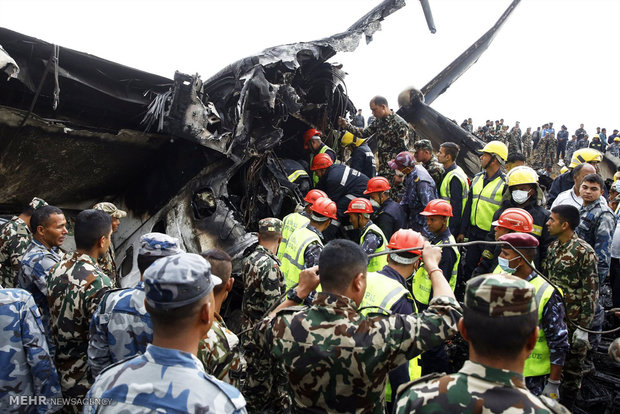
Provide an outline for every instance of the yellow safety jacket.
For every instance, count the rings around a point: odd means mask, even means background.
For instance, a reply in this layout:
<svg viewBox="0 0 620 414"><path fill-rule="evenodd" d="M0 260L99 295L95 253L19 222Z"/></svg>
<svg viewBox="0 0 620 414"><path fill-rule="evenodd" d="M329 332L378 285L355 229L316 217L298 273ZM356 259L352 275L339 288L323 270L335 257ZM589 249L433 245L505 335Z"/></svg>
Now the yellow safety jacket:
<svg viewBox="0 0 620 414"><path fill-rule="evenodd" d="M429 275L420 262L420 265L414 276L412 284L412 291L416 300L421 303L427 305L430 301L430 293L432 288L432 284ZM457 279L458 267L460 260L460 254L458 248L454 247L451 247L456 255L456 260L452 269L449 281L450 286L453 292L454 291ZM455 243L454 235L450 235L449 239L449 243ZM443 240L436 244L438 245L443 244Z"/></svg>
<svg viewBox="0 0 620 414"><path fill-rule="evenodd" d="M291 287L299 282L299 274L304 268L305 262L304 253L307 247L312 243L318 243L322 246L324 246L317 234L306 227L297 229L293 232L288 241L286 249L283 255L281 269L284 276L287 288Z"/></svg>
<svg viewBox="0 0 620 414"><path fill-rule="evenodd" d="M295 170L288 176L288 180L292 183L294 183L299 177L308 176L308 173L304 170Z"/></svg>
<svg viewBox="0 0 620 414"><path fill-rule="evenodd" d="M286 246L290 237L294 231L300 228L307 226L310 221L309 218L299 213L292 213L284 217L283 221L282 232L282 240L279 244L277 254L278 258L282 261Z"/></svg>
<svg viewBox="0 0 620 414"><path fill-rule="evenodd" d="M456 168L447 173L442 182L439 190L440 192L440 197L445 200L450 201L451 197L450 188L450 184L453 178L457 179L461 182L462 186L462 192L460 195L463 200L462 205L462 209L461 214L463 214L469 190L469 186L467 176L460 166L456 166Z"/></svg>
<svg viewBox="0 0 620 414"><path fill-rule="evenodd" d="M495 179L491 181L485 186L483 184L485 172L483 172L476 175L473 180L471 188L472 198L470 222L473 225L487 232L490 230L494 213L500 208L504 189L506 184L504 176L500 174Z"/></svg>
<svg viewBox="0 0 620 414"><path fill-rule="evenodd" d="M373 232L380 236L382 240L382 244L374 251L377 253L385 250L387 245L386 237L383 232L378 226L373 223L371 223L364 232L361 236L360 241L360 245L362 245L368 232ZM370 272L375 272L381 270L387 263L387 255L382 255L373 258L369 260L367 271Z"/></svg>
<svg viewBox="0 0 620 414"><path fill-rule="evenodd" d="M314 186L315 188L317 184L319 180L319 178L314 171L312 172L313 187ZM326 145L323 144L323 145L320 149L317 155L321 153L325 153L327 150L331 150L331 148ZM310 168L312 165L315 154L311 154L310 159Z"/></svg>

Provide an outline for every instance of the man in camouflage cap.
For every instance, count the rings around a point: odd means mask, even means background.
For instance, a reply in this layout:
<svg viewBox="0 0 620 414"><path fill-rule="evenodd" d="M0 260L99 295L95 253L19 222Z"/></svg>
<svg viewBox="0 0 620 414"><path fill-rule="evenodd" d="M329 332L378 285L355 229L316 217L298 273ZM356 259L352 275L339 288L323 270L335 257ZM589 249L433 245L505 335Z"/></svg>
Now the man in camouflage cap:
<svg viewBox="0 0 620 414"><path fill-rule="evenodd" d="M118 286L120 286L120 282L118 280L118 274L115 262L115 257L114 246L110 242L110 246L105 255L98 260L98 265L111 280ZM120 224L120 219L127 216L126 212L117 208L113 203L107 202L101 202L94 205L92 209L100 210L110 215L112 219L112 224L113 234L117 231Z"/></svg>
<svg viewBox="0 0 620 414"><path fill-rule="evenodd" d="M485 411L491 412L568 413L566 409L557 402L545 396L537 397L528 391L522 374L525 361L536 344L538 334L537 321L537 306L534 286L513 275L481 275L470 280L466 285L463 316L458 323L461 334L469 344L469 359L458 373L450 375L434 374L402 386L399 390L396 413L427 412L460 413L464 412Z"/></svg>
<svg viewBox="0 0 620 414"><path fill-rule="evenodd" d="M431 142L427 139L418 140L414 145L414 156L417 162L421 163L434 180L437 188L441 186L444 174L444 168L435 155L433 155L433 148Z"/></svg>
<svg viewBox="0 0 620 414"><path fill-rule="evenodd" d="M274 366L262 364L260 360L263 356L256 342L251 334L251 328L261 321L268 310L275 307L286 290L286 286L283 275L280 269L281 262L275 254L282 239L283 222L276 218L265 218L259 221L258 244L253 252L243 260L244 295L242 305L242 333L241 338L247 363L247 380L243 392L247 399L248 407L251 412L261 412L266 409L271 409L275 412L285 412L290 409L291 400L286 390L288 380L283 371Z"/></svg>
<svg viewBox="0 0 620 414"><path fill-rule="evenodd" d="M178 239L161 233L154 232L145 234L140 237L140 246L138 252L137 264L141 276L138 284L135 288L115 289L106 294L94 314L90 326L88 353L88 363L95 378L103 369L112 364L131 356L144 353L148 344L152 342L153 330L151 319L145 308L144 301L145 297L144 284L142 276L147 268L157 260L166 257L177 255L183 252L180 248Z"/></svg>
<svg viewBox="0 0 620 414"><path fill-rule="evenodd" d="M213 275L209 264L200 254L182 253L159 259L144 272L145 305L153 324L153 343L148 345L144 354L135 356L102 371L88 394L89 398L110 398L111 404L104 406L85 406L84 413L112 413L138 411L160 411L218 413L245 413L245 400L237 389L205 373L203 366L196 356L200 339L206 335L214 320L214 305L213 288L222 281Z"/></svg>
<svg viewBox="0 0 620 414"><path fill-rule="evenodd" d="M35 196L30 203L23 210L19 215L14 217L0 228L0 286L7 288L14 288L18 286L17 277L23 256L32 239L32 233L29 227L31 217L34 211L38 208L47 205L45 201Z"/></svg>

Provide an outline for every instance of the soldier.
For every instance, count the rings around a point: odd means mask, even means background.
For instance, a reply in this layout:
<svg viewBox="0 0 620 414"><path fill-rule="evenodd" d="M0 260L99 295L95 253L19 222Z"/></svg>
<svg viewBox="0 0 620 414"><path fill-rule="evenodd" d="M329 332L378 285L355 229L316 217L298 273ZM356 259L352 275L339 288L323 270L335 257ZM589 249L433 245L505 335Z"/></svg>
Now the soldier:
<svg viewBox="0 0 620 414"><path fill-rule="evenodd" d="M566 315L568 324L570 348L563 367L560 389L560 401L571 410L580 389L583 372L583 367L588 345L588 333L576 327L576 325L588 328L593 320L599 292L599 280L597 270L597 259L593 248L574 232L580 223L579 212L575 207L568 205L560 205L553 208L547 226L551 235L558 238L550 246L546 258L543 262L542 269L547 274L551 281L561 289L564 296Z"/></svg>
<svg viewBox="0 0 620 414"><path fill-rule="evenodd" d="M242 274L244 278L244 292L241 310L242 332L240 336L242 346L247 365L247 372L246 381L242 390L246 398L248 408L250 412L262 412L270 410L274 412L286 412L290 410L291 401L286 389L288 381L283 371L274 366L267 366L260 362L262 353L251 332L252 328L264 317L269 309L273 309L280 301L286 290L286 286L280 266L281 262L274 254L278 244L282 247L283 222L276 218L265 218L259 221L258 244L255 250L243 260L242 269Z"/></svg>
<svg viewBox="0 0 620 414"><path fill-rule="evenodd" d="M387 239L389 240L395 232L405 226L405 215L401 205L391 198L389 194L391 187L387 178L378 176L371 178L368 182L366 190L363 195L369 195L373 210L372 221L379 227Z"/></svg>
<svg viewBox="0 0 620 414"><path fill-rule="evenodd" d="M365 142L365 140L355 137L351 132L346 132L341 139L341 144L350 150L351 156L347 164L352 168L362 173L368 177L371 178L376 176L376 161L373 153L370 148Z"/></svg>
<svg viewBox="0 0 620 414"><path fill-rule="evenodd" d="M403 198L400 203L405 212L406 218L406 226L427 236L428 232L424 218L418 214L424 209L430 200L437 198L437 193L434 181L423 166L415 164L414 158L410 153L405 151L400 153L388 163L393 170L398 170L405 175L405 190Z"/></svg>
<svg viewBox="0 0 620 414"><path fill-rule="evenodd" d="M47 287L49 271L54 265L62 260L64 254L59 249L68 234L65 217L62 211L56 207L47 205L35 210L30 220L30 226L33 232L33 239L24 253L19 273L17 278L19 287L31 293L41 313L41 320L43 324L50 349L50 352L53 358L55 350L50 336L48 296L48 291Z"/></svg>
<svg viewBox="0 0 620 414"><path fill-rule="evenodd" d="M448 223L451 234L458 234L469 190L469 184L467 176L463 170L455 162L458 156L460 149L458 145L452 142L446 142L441 145L437 158L443 165L445 171L445 175L439 187L439 196L443 199L449 201L452 207L453 217Z"/></svg>
<svg viewBox="0 0 620 414"><path fill-rule="evenodd" d="M578 165L584 163L588 163L595 167L598 172L598 163L602 161L602 153L593 149L586 148L575 151L569 165L569 171L555 178L548 193L548 206L551 206L559 193L571 189L574 185L574 173L573 169Z"/></svg>
<svg viewBox="0 0 620 414"><path fill-rule="evenodd" d="M108 405L85 405L84 413L152 412L217 413L246 413L245 400L237 389L205 373L203 366L195 355L200 339L206 336L214 320L214 308L213 287L221 281L211 274L208 262L198 254L183 253L158 260L144 272L145 305L153 324L153 343L148 345L144 354L135 356L108 367L98 376L87 398L108 398Z"/></svg>
<svg viewBox="0 0 620 414"><path fill-rule="evenodd" d="M528 391L522 374L525 360L536 345L537 335L537 307L534 286L516 277L508 275L484 275L473 278L467 283L464 305L464 313L458 325L462 336L469 344L469 359L458 373L450 375L438 374L412 382L400 388L395 413L401 414L414 412L419 413L507 412L530 413L569 413L558 402L544 396L537 397Z"/></svg>
<svg viewBox="0 0 620 414"><path fill-rule="evenodd" d="M506 138L506 142L508 149L508 154L517 153L523 153L521 138L521 131L517 124L507 135Z"/></svg>
<svg viewBox="0 0 620 414"><path fill-rule="evenodd" d="M529 158L531 154L533 143L533 138L531 132L531 127L527 127L526 130L521 139L522 139L523 152L526 157Z"/></svg>
<svg viewBox="0 0 620 414"><path fill-rule="evenodd" d="M148 344L152 342L153 334L152 322L144 306L144 284L142 276L147 268L158 259L182 253L177 239L161 233L154 232L145 234L140 237L140 246L138 252L137 263L140 274L140 280L135 288L119 289L112 290L103 297L93 316L89 330L88 361L93 377L97 376L104 368L125 358L144 353Z"/></svg>
<svg viewBox="0 0 620 414"><path fill-rule="evenodd" d="M576 135L572 135L571 140L568 141L566 145L566 155L564 158L564 165L568 164L567 160L568 161L572 159L573 154L577 149L577 137Z"/></svg>
<svg viewBox="0 0 620 414"><path fill-rule="evenodd" d="M99 210L83 210L76 216L74 233L76 246L76 252L51 268L48 283L48 301L50 312L51 336L56 347L55 362L60 375L63 397L83 398L90 387L92 380L87 355L89 326L93 315L101 299L107 291L113 287L113 283L100 269L96 264L97 260L108 251L112 230L112 220L109 215ZM73 410L82 409L78 405L74 405Z"/></svg>
<svg viewBox="0 0 620 414"><path fill-rule="evenodd" d="M360 128L364 128L365 124L364 118L362 114L362 109L358 109L357 114L352 117L351 124L356 127Z"/></svg>
<svg viewBox="0 0 620 414"><path fill-rule="evenodd" d="M367 138L374 135L374 140L376 140L378 149L378 162L377 175L385 177L391 180L394 174L388 165L388 161L394 158L399 152L406 151L407 149L405 140L408 136L409 127L406 121L389 109L387 100L383 97L379 96L375 96L370 102L370 108L375 120L369 123L365 129L357 128L347 123L345 119L341 117L338 120L338 124L354 135L360 138Z"/></svg>
<svg viewBox="0 0 620 414"><path fill-rule="evenodd" d="M578 209L581 209L583 202L579 192L583 180L587 175L596 173L595 167L587 163L582 163L575 167L572 172L574 183L573 187L558 194L551 206L552 208L558 205L563 205L565 204L572 205Z"/></svg>
<svg viewBox="0 0 620 414"><path fill-rule="evenodd" d="M373 211L372 206L369 200L361 197L352 199L345 213L350 215L350 222L355 229L359 229L361 235L359 243L364 251L368 255L386 250L387 241L386 237L378 226L373 223L370 217ZM382 255L376 257L370 258L368 264L368 272L375 272L381 270L387 263L386 256Z"/></svg>
<svg viewBox="0 0 620 414"><path fill-rule="evenodd" d="M39 198L35 197L23 211L17 216L13 216L11 220L4 224L0 229L0 286L7 288L13 288L17 287L17 277L20 267L22 257L32 239L32 233L29 227L30 219L34 211L38 208L47 205L45 201Z"/></svg>
<svg viewBox="0 0 620 414"><path fill-rule="evenodd" d="M433 154L433 150L431 142L425 138L416 142L414 145L415 150L414 155L416 161L422 164L434 181L437 189L441 186L444 175L444 167Z"/></svg>
<svg viewBox="0 0 620 414"><path fill-rule="evenodd" d="M538 319L539 333L535 348L525 362L523 373L528 389L535 395L543 395L558 400L562 368L569 348L568 337L568 332L565 319L565 310L560 292L536 273L531 264L535 256L539 242L533 235L522 233L509 233L498 239L509 243L518 251L506 246L502 246L499 263L503 273L512 274L534 285L538 306ZM522 254L527 260L523 259L517 252Z"/></svg>
<svg viewBox="0 0 620 414"><path fill-rule="evenodd" d="M292 233L299 228L307 226L311 214L311 206L318 198L327 197L327 194L323 191L316 189L310 189L304 197L305 206L301 212L294 212L285 216L282 222L282 228L281 233L282 239L278 247L277 252L278 257L281 261L289 239Z"/></svg>
<svg viewBox="0 0 620 414"><path fill-rule="evenodd" d="M566 158L566 150L568 139L568 133L566 125L562 125L561 130L557 134L557 150L556 161Z"/></svg>
<svg viewBox="0 0 620 414"><path fill-rule="evenodd" d="M555 162L557 147L557 141L554 133L550 132L543 136L540 141L533 156L532 161L532 167L539 169L540 168L545 168L546 166L553 165Z"/></svg>
<svg viewBox="0 0 620 414"><path fill-rule="evenodd" d="M246 362L241 354L239 339L233 332L229 330L220 314L222 303L226 300L235 280L232 277L232 259L227 253L219 249L210 249L200 254L210 262L212 275L217 277L222 281L213 288L214 304L214 321L207 335L200 341L198 351L198 359L202 362L206 372L223 381L239 388L245 375Z"/></svg>
<svg viewBox="0 0 620 414"><path fill-rule="evenodd" d="M101 269L113 282L116 286L120 286L119 274L116 267L115 260L114 246L110 242L110 246L106 254L99 259L97 263ZM112 225L113 233L117 232L120 223L120 219L126 217L127 213L124 211L117 208L113 203L107 202L102 202L94 205L93 209L102 211L110 215L112 219Z"/></svg>
<svg viewBox="0 0 620 414"><path fill-rule="evenodd" d="M264 320L256 333L261 346L287 371L293 398L294 411L334 411L384 413L384 392L388 372L425 350L436 346L456 333L456 323L460 316L460 309L438 265L441 255L440 249L426 243L423 252L423 259L431 279L435 295L427 311L419 315L396 315L367 318L358 314L358 307L365 295L367 258L360 246L348 240L333 240L325 247L320 259L320 281L323 291L318 293L311 307L289 307L297 303L290 299L283 302L269 318ZM303 270L299 276L300 283L294 292L298 298L305 298L319 283L317 268Z"/></svg>

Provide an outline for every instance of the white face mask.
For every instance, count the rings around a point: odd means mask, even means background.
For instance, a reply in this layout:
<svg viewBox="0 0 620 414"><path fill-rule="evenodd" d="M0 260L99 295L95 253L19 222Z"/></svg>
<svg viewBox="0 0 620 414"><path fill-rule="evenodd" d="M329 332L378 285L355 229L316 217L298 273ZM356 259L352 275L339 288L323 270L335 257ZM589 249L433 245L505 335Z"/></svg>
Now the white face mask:
<svg viewBox="0 0 620 414"><path fill-rule="evenodd" d="M377 201L371 198L370 201L372 206L378 208L382 207L381 206Z"/></svg>
<svg viewBox="0 0 620 414"><path fill-rule="evenodd" d="M516 191L512 191L512 199L518 204L522 204L526 202L528 200L529 196L529 191L515 190Z"/></svg>

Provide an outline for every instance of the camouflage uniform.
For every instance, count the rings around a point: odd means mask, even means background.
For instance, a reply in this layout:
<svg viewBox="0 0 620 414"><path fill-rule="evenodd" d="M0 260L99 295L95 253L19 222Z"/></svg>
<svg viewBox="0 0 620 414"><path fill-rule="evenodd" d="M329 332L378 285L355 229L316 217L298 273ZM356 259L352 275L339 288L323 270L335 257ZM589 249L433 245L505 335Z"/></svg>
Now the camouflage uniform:
<svg viewBox="0 0 620 414"><path fill-rule="evenodd" d="M520 136L520 131L518 130L513 130L513 132L510 132L507 136L506 140L506 144L508 148L508 154L517 153L521 153L522 151L522 146Z"/></svg>
<svg viewBox="0 0 620 414"><path fill-rule="evenodd" d="M532 163L532 167L536 169L544 168L548 165L553 165L555 161L557 146L557 140L548 133L545 137L541 138L537 147L533 155Z"/></svg>
<svg viewBox="0 0 620 414"><path fill-rule="evenodd" d="M112 286L112 281L97 267L93 258L86 254L76 252L68 258L60 262L51 269L48 284L48 300L50 311L50 320L51 334L56 347L55 363L61 377L61 384L64 397L83 397L92 383L87 355L89 326L93 315L102 297Z"/></svg>
<svg viewBox="0 0 620 414"><path fill-rule="evenodd" d="M60 386L58 375L48 348L38 308L30 294L22 289L0 289L0 347L0 364L2 371L0 375L0 412L4 413L31 412L44 413L57 408L50 406L35 406L31 403L30 407L24 406L17 406L9 401L11 396L38 396L50 398L56 398L61 397Z"/></svg>
<svg viewBox="0 0 620 414"><path fill-rule="evenodd" d="M113 246L111 242L109 248L105 255L101 256L98 260L97 263L99 267L112 281L115 287L118 286L118 273L115 261L115 254ZM100 210L108 214L113 218L120 219L126 217L127 213L123 210L118 209L113 203L107 202L102 202L94 205L92 209Z"/></svg>
<svg viewBox="0 0 620 414"><path fill-rule="evenodd" d="M583 364L588 346L580 341L577 345L574 341L575 328L572 322L584 327L589 327L594 317L595 307L598 301L599 285L596 254L591 246L575 234L567 243L561 244L559 240L554 241L550 246L542 265L543 271L547 274L551 281L561 289L564 297L567 323L571 345L565 361L562 374L561 393L562 399L570 395L576 396L581 384Z"/></svg>
<svg viewBox="0 0 620 414"><path fill-rule="evenodd" d="M294 411L331 412L342 411L384 413L384 392L389 372L428 349L435 347L456 334L456 324L461 315L458 303L450 297L437 297L432 300L428 310L421 314L366 317L360 315L355 302L347 297L325 292L319 292L311 307L293 307L282 310L272 319L264 319L256 333L261 347L287 371L293 397Z"/></svg>
<svg viewBox="0 0 620 414"><path fill-rule="evenodd" d="M246 362L244 358L241 354L239 339L233 332L228 329L224 321L220 315L215 313L215 319L210 330L208 331L207 336L200 341L197 357L202 363L206 372L221 380L238 388L241 386L241 381L246 369Z"/></svg>
<svg viewBox="0 0 620 414"><path fill-rule="evenodd" d="M149 344L144 353L114 364L101 372L88 394L88 398L111 398L109 405L93 406L88 405L84 407L84 413L154 412L197 413L246 413L245 400L237 389L205 373L203 366L195 355L178 349L161 347ZM164 312L195 303L210 293L215 285L221 283L221 279L211 275L209 262L197 254L182 253L157 260L144 272L145 300L150 309Z"/></svg>
<svg viewBox="0 0 620 414"><path fill-rule="evenodd" d="M607 147L607 153L616 157L620 157L620 142L613 142L612 144Z"/></svg>
<svg viewBox="0 0 620 414"><path fill-rule="evenodd" d="M569 165L572 158L573 153L577 150L577 140L570 139L567 143L566 147L566 151L565 164Z"/></svg>
<svg viewBox="0 0 620 414"><path fill-rule="evenodd" d="M407 227L419 232L428 237L429 233L426 227L426 222L425 217L419 214L431 200L438 198L435 183L426 170L420 165L416 165L414 170L405 177L405 192L400 203L408 217L406 223Z"/></svg>
<svg viewBox="0 0 620 414"><path fill-rule="evenodd" d="M527 390L522 373L491 367L478 362L466 361L462 369L455 374L449 375L436 373L419 379L400 387L395 412L401 414L413 412L420 413L538 413L569 413L566 409L554 400L543 396L537 397ZM464 306L468 311L487 317L499 318L530 314L538 311L534 286L525 281L513 276L501 275L484 275L470 279L466 288Z"/></svg>
<svg viewBox="0 0 620 414"><path fill-rule="evenodd" d="M429 174L433 179L438 189L441 186L444 175L444 169L443 164L439 163L435 155L433 154L428 162L422 164ZM432 144L428 139L423 139L416 142L414 146L414 150L428 150L432 154L433 150Z"/></svg>
<svg viewBox="0 0 620 414"><path fill-rule="evenodd" d="M524 133L521 139L522 141L523 150L524 154L527 158L529 158L531 154L533 142L533 139L531 133L525 132L527 133Z"/></svg>
<svg viewBox="0 0 620 414"><path fill-rule="evenodd" d="M578 236L589 244L594 250L598 259L599 288L602 286L609 273L609 269L611 260L611 245L616 223L616 219L614 214L607 204L606 200L601 196L598 200L588 205L583 205L580 210L580 223L575 232Z"/></svg>

